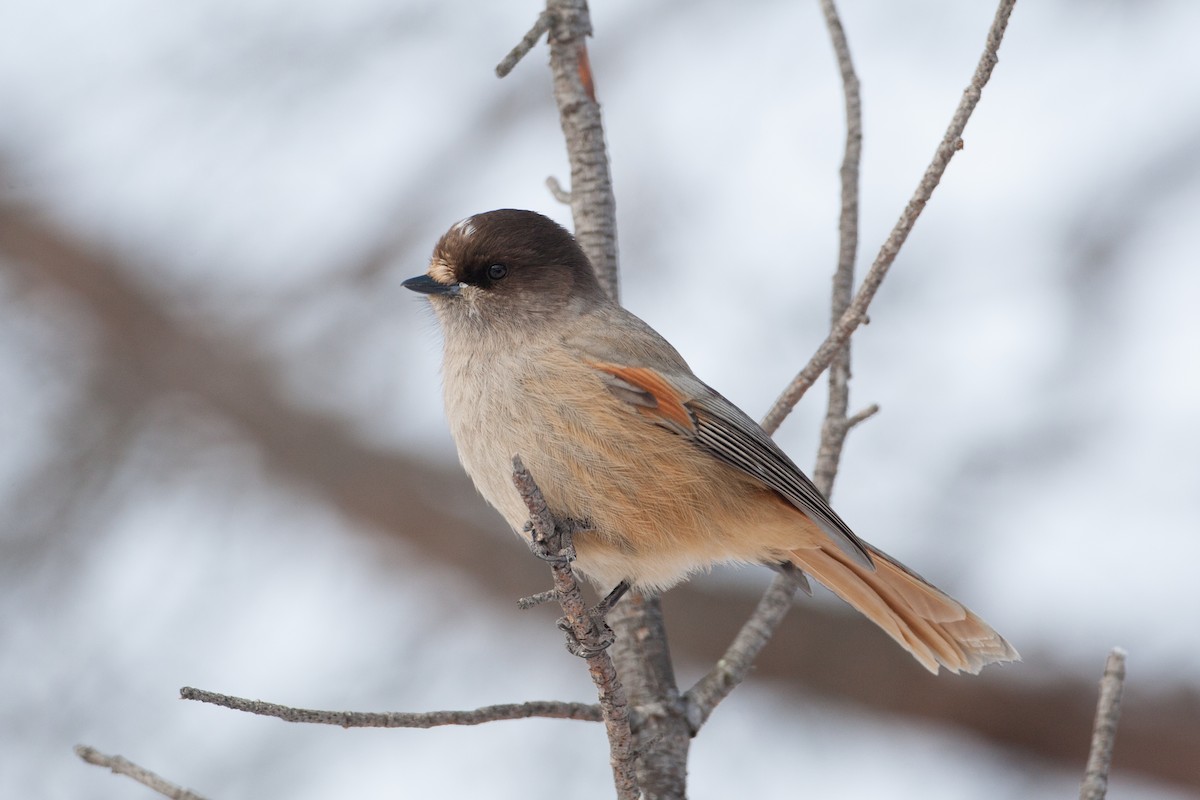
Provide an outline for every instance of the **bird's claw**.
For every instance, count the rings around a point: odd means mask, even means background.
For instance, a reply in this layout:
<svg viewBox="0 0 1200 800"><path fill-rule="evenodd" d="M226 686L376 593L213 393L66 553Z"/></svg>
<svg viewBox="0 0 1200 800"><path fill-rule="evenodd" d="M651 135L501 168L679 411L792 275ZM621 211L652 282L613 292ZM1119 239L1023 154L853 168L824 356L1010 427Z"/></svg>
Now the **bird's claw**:
<svg viewBox="0 0 1200 800"><path fill-rule="evenodd" d="M529 546L532 553L541 560L554 564L563 564L573 562L577 556L573 543L573 537L577 532L590 529L587 524L574 520L567 520L561 524L557 524L553 533L545 538L538 537L533 530L532 522L527 522L523 530L530 535Z"/></svg>
<svg viewBox="0 0 1200 800"><path fill-rule="evenodd" d="M598 655L612 645L615 640L615 632L602 620L591 616L591 622L593 633L592 642L584 643L576 636L568 617L562 617L557 620L557 627L566 634L566 648L571 654L585 659Z"/></svg>

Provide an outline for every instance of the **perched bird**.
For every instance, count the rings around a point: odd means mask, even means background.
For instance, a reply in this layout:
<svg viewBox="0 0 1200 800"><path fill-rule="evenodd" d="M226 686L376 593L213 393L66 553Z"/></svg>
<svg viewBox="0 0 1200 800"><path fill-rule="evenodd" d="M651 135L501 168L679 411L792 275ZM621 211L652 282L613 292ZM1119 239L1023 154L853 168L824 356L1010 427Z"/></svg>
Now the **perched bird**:
<svg viewBox="0 0 1200 800"><path fill-rule="evenodd" d="M791 565L816 579L883 629L928 669L977 672L988 663L1019 659L1015 649L975 614L892 558L857 537L802 472L749 416L696 377L677 351L652 328L609 298L599 285L587 257L567 230L535 212L506 209L477 214L454 225L436 244L427 274L404 281L407 288L428 295L444 333L444 396L447 416L462 464L481 493L519 533L530 515L512 482L512 457L520 455L556 517L588 523L574 538L577 570L603 590L630 586L648 593L666 589L694 572L723 561Z"/></svg>

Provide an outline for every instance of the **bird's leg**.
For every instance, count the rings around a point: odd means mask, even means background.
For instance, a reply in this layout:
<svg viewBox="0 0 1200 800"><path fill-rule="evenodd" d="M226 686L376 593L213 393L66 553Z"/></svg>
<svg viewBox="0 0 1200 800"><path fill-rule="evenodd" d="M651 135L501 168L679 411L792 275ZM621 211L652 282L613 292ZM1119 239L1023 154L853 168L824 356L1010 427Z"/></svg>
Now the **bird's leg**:
<svg viewBox="0 0 1200 800"><path fill-rule="evenodd" d="M607 615L631 588L628 581L622 581L602 599L588 611L589 615L598 621L603 621ZM518 599L518 605L523 611L559 599L559 591L551 589Z"/></svg>
<svg viewBox="0 0 1200 800"><path fill-rule="evenodd" d="M624 580L619 583L601 600L588 612L593 618L602 622L610 611L631 588L628 580Z"/></svg>

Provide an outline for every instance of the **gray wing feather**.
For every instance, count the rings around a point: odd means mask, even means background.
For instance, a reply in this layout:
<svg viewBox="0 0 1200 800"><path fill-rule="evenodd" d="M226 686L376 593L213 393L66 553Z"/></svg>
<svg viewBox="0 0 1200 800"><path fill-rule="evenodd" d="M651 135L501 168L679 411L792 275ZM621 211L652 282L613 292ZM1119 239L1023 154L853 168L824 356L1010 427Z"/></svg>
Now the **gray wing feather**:
<svg viewBox="0 0 1200 800"><path fill-rule="evenodd" d="M694 441L717 458L751 476L779 494L816 523L849 555L864 566L873 567L867 548L830 506L812 482L757 424L724 397L705 385L707 391L687 403L694 411L697 426Z"/></svg>

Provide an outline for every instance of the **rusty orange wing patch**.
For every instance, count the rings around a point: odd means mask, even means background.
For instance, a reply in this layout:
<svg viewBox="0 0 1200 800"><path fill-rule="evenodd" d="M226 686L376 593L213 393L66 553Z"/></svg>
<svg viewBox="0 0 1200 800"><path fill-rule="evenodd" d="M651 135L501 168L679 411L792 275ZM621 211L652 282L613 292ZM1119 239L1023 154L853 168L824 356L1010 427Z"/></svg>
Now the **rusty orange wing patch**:
<svg viewBox="0 0 1200 800"><path fill-rule="evenodd" d="M696 434L697 424L694 415L686 404L687 398L655 370L643 367L629 367L615 364L592 362L590 366L601 372L606 386L616 397L634 407L638 412L679 433L690 436Z"/></svg>

